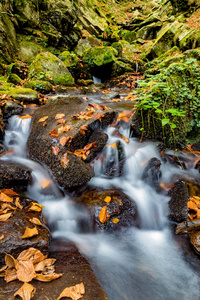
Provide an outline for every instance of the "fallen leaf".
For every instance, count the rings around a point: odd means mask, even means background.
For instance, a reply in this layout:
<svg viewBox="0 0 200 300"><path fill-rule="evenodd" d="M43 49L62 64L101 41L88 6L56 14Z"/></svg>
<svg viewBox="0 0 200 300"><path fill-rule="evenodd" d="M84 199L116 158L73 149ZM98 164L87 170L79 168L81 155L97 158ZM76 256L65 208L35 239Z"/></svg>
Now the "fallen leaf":
<svg viewBox="0 0 200 300"><path fill-rule="evenodd" d="M7 214L0 215L0 222L4 222L8 220L12 215L12 213L5 213Z"/></svg>
<svg viewBox="0 0 200 300"><path fill-rule="evenodd" d="M8 203L4 203L1 205L1 209L0 213L2 210L4 214L5 213L10 210L16 210L17 208L16 207L11 205Z"/></svg>
<svg viewBox="0 0 200 300"><path fill-rule="evenodd" d="M60 143L62 146L66 146L65 145L68 141L72 142L71 141L73 137L71 136L67 136L69 137L61 137L60 139Z"/></svg>
<svg viewBox="0 0 200 300"><path fill-rule="evenodd" d="M23 235L22 237L21 235L21 239L31 238L32 237L38 235L38 231L36 227L32 228L30 228L26 227L26 229Z"/></svg>
<svg viewBox="0 0 200 300"><path fill-rule="evenodd" d="M3 233L0 237L0 241L4 239L4 235Z"/></svg>
<svg viewBox="0 0 200 300"><path fill-rule="evenodd" d="M15 204L17 208L22 209L23 209L23 207L20 203L20 200L18 196L15 201Z"/></svg>
<svg viewBox="0 0 200 300"><path fill-rule="evenodd" d="M63 132L67 132L73 129L74 128L70 125L66 125L64 126L60 126L62 127L58 128L58 134L62 133Z"/></svg>
<svg viewBox="0 0 200 300"><path fill-rule="evenodd" d="M6 253L5 256L5 263L8 268L17 268L18 264L18 261L11 255Z"/></svg>
<svg viewBox="0 0 200 300"><path fill-rule="evenodd" d="M96 113L98 114L93 114L93 117L99 120L102 120L100 119L105 116L104 115L103 113Z"/></svg>
<svg viewBox="0 0 200 300"><path fill-rule="evenodd" d="M83 149L78 149L74 151L74 153L76 156L81 158L85 160L87 157L85 153L85 150Z"/></svg>
<svg viewBox="0 0 200 300"><path fill-rule="evenodd" d="M2 189L4 190L0 190L0 192L2 192L7 195L14 195L12 196L17 195L18 195L16 192L11 189Z"/></svg>
<svg viewBox="0 0 200 300"><path fill-rule="evenodd" d="M197 211L198 207L197 206L194 202L190 200L190 201L187 202L187 205L189 209Z"/></svg>
<svg viewBox="0 0 200 300"><path fill-rule="evenodd" d="M58 274L57 273L54 273L50 274L36 274L36 275L35 279L40 281L47 282L54 280L61 277L63 275L62 273Z"/></svg>
<svg viewBox="0 0 200 300"><path fill-rule="evenodd" d="M58 136L58 131L57 133L56 128L53 129L53 130L48 133L50 134L52 138L57 138Z"/></svg>
<svg viewBox="0 0 200 300"><path fill-rule="evenodd" d="M33 298L34 294L35 294L36 290L31 284L25 283L24 283L22 287L16 292L15 292L14 296L17 297L15 296L19 296L23 299L21 300L31 300L29 299Z"/></svg>
<svg viewBox="0 0 200 300"><path fill-rule="evenodd" d="M45 178L46 179L43 179L40 183L41 187L44 189L49 186L50 182L50 180L49 180ZM45 207L43 206L39 205L41 206L39 207Z"/></svg>
<svg viewBox="0 0 200 300"><path fill-rule="evenodd" d="M33 211L40 212L43 210L41 209L45 207L44 206L39 204L35 202L32 202L31 204L31 208L30 206L29 211Z"/></svg>
<svg viewBox="0 0 200 300"><path fill-rule="evenodd" d="M64 297L69 297L73 300L77 300L81 298L82 298L82 294L85 294L85 291L84 284L82 283L78 284L77 285L65 288L57 299L58 300L59 300Z"/></svg>
<svg viewBox="0 0 200 300"><path fill-rule="evenodd" d="M109 219L110 217L109 211L107 210L107 206L104 206L101 210L99 214L99 219L102 224L106 223Z"/></svg>
<svg viewBox="0 0 200 300"><path fill-rule="evenodd" d="M63 154L63 156L61 158L61 164L63 168L66 168L67 167L69 163L69 159L68 158L67 153Z"/></svg>
<svg viewBox="0 0 200 300"><path fill-rule="evenodd" d="M117 117L117 121L120 120L125 122L128 123L134 114L135 113L135 109L134 111L125 111L119 114L118 119Z"/></svg>
<svg viewBox="0 0 200 300"><path fill-rule="evenodd" d="M82 125L79 130L79 131L81 135L85 136L85 131L89 130L88 129L88 125L86 124L87 125Z"/></svg>
<svg viewBox="0 0 200 300"><path fill-rule="evenodd" d="M172 188L173 186L174 188L174 184L168 185L167 185L162 182L160 182L160 187L164 189L164 190L168 190Z"/></svg>
<svg viewBox="0 0 200 300"><path fill-rule="evenodd" d="M63 114L56 114L55 118L56 120L61 119L65 117L65 114L61 113Z"/></svg>
<svg viewBox="0 0 200 300"><path fill-rule="evenodd" d="M113 218L112 221L112 223L117 224L119 221L119 219L117 218Z"/></svg>
<svg viewBox="0 0 200 300"><path fill-rule="evenodd" d="M4 279L7 283L13 281L17 279L17 272L15 268L9 268L5 270L5 275Z"/></svg>
<svg viewBox="0 0 200 300"><path fill-rule="evenodd" d="M122 135L122 139L127 143L131 142L130 141L129 139Z"/></svg>
<svg viewBox="0 0 200 300"><path fill-rule="evenodd" d="M40 272L45 271L43 270L47 267L50 267L51 266L55 263L56 259L46 259L42 261L35 265L35 270L36 272Z"/></svg>
<svg viewBox="0 0 200 300"><path fill-rule="evenodd" d="M19 281L26 282L30 282L36 275L34 267L32 261L27 261L19 260L17 268L17 277Z"/></svg>
<svg viewBox="0 0 200 300"><path fill-rule="evenodd" d="M44 127L48 125L47 124L45 121L43 124Z"/></svg>
<svg viewBox="0 0 200 300"><path fill-rule="evenodd" d="M28 114L27 114L23 116L19 116L20 119L26 119L31 118L33 117Z"/></svg>
<svg viewBox="0 0 200 300"><path fill-rule="evenodd" d="M106 203L110 203L111 199L111 197L110 196L106 196L104 200Z"/></svg>
<svg viewBox="0 0 200 300"><path fill-rule="evenodd" d="M62 124L63 126L66 122L66 120L64 119L59 119L57 122L57 124Z"/></svg>
<svg viewBox="0 0 200 300"><path fill-rule="evenodd" d="M37 121L39 122L43 122L47 120L48 118L48 116L45 116L41 118Z"/></svg>
<svg viewBox="0 0 200 300"><path fill-rule="evenodd" d="M13 202L13 199L8 196L2 192L1 191L0 197L0 201L7 202Z"/></svg>
<svg viewBox="0 0 200 300"><path fill-rule="evenodd" d="M97 147L96 142L94 142L89 144L88 144L83 148L85 152L86 152L92 148L93 148Z"/></svg>
<svg viewBox="0 0 200 300"><path fill-rule="evenodd" d="M42 261L48 257L44 255L43 256L42 252L37 249L31 247L31 248L28 249L21 252L17 258L17 260L29 261L29 260L33 262L33 264L36 264Z"/></svg>
<svg viewBox="0 0 200 300"><path fill-rule="evenodd" d="M0 277L4 277L5 275L5 271L7 268L7 266L5 266L1 268L0 271Z"/></svg>
<svg viewBox="0 0 200 300"><path fill-rule="evenodd" d="M111 146L112 147L116 149L117 149L117 148L116 144L108 144L107 147Z"/></svg>
<svg viewBox="0 0 200 300"><path fill-rule="evenodd" d="M43 226L43 225L39 219L34 217L35 218L29 219L30 222L34 224L39 226Z"/></svg>
<svg viewBox="0 0 200 300"><path fill-rule="evenodd" d="M54 155L58 155L59 151L59 148L56 146L52 146L52 151Z"/></svg>

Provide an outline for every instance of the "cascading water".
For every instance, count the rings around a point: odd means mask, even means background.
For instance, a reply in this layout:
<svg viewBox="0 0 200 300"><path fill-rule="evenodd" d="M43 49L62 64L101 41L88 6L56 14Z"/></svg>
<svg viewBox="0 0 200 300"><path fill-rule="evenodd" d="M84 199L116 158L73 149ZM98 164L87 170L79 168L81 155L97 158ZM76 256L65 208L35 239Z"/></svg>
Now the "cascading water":
<svg viewBox="0 0 200 300"><path fill-rule="evenodd" d="M32 168L33 182L28 191L29 196L45 205L45 215L54 226L53 236L64 238L74 242L82 253L89 259L99 279L106 291L110 300L199 300L199 280L198 275L185 261L168 227L167 216L167 207L168 197L158 193L142 177L146 162L153 157L159 158L159 154L155 146L149 143L139 144L134 138L130 138L128 127L120 129L120 134L130 139L129 144L115 132L115 128L110 127L106 130L109 137L108 143L101 155L95 162L95 176L88 185L106 188L116 187L120 189L136 202L141 222L141 229L132 227L125 231L111 234L90 232L85 234L78 225L81 218L90 219L85 211L80 210L72 203L67 195L62 196L58 188L46 170L38 164L26 158L24 149L28 135L28 129L23 132L23 128L29 128L28 121L24 120L19 121L18 117L11 117L8 128L5 134L5 144L16 153L4 155L1 159L17 162ZM161 167L162 179L167 182L175 173L190 176L196 175L194 170L185 171L167 164ZM124 162L123 173L120 173L120 166L118 162L119 148L123 151ZM107 176L107 170L114 163L114 177ZM23 139L18 139L20 131L22 133ZM116 146L120 144L120 148Z"/></svg>

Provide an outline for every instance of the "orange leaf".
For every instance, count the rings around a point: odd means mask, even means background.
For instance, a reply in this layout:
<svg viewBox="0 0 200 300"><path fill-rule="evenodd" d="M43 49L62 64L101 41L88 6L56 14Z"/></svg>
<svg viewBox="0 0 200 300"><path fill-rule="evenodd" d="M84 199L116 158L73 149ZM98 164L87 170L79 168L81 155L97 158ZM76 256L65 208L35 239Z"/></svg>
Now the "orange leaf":
<svg viewBox="0 0 200 300"><path fill-rule="evenodd" d="M49 187L50 181L49 180L45 178L46 179L43 179L40 183L41 186L44 190L48 185ZM45 206L40 206L43 207Z"/></svg>
<svg viewBox="0 0 200 300"><path fill-rule="evenodd" d="M12 196L12 195L15 196L13 195L18 195L16 192L11 189L2 189L4 190L0 190L0 192L3 192L4 194Z"/></svg>
<svg viewBox="0 0 200 300"><path fill-rule="evenodd" d="M44 256L41 251L40 251L37 249L33 248L29 248L29 249L22 251L17 258L17 260L29 261L29 260L33 262L33 264L36 264L42 261L48 257L46 256Z"/></svg>
<svg viewBox="0 0 200 300"><path fill-rule="evenodd" d="M106 203L110 203L111 199L111 197L110 196L106 196L104 200Z"/></svg>
<svg viewBox="0 0 200 300"><path fill-rule="evenodd" d="M100 119L105 116L104 115L103 113L96 113L98 114L93 114L93 117L99 120L102 120Z"/></svg>
<svg viewBox="0 0 200 300"><path fill-rule="evenodd" d="M64 119L59 119L57 122L57 124L62 124L63 126L66 122L66 120Z"/></svg>
<svg viewBox="0 0 200 300"><path fill-rule="evenodd" d="M69 141L71 141L73 137L71 136L67 136L69 137L61 137L60 139L60 143L62 146L66 146L64 145Z"/></svg>
<svg viewBox="0 0 200 300"><path fill-rule="evenodd" d="M10 268L6 270L5 271L5 276L4 278L7 283L13 281L17 279L17 272L15 268Z"/></svg>
<svg viewBox="0 0 200 300"><path fill-rule="evenodd" d="M33 298L34 294L35 294L36 290L31 284L25 283L24 283L22 287L18 290L15 292L14 296L17 297L15 296L19 296L23 299L21 300L31 300L29 299Z"/></svg>
<svg viewBox="0 0 200 300"><path fill-rule="evenodd" d="M88 130L88 125L86 124L87 125L82 125L79 130L80 134L84 136L85 136L85 131Z"/></svg>
<svg viewBox="0 0 200 300"><path fill-rule="evenodd" d="M110 216L108 209L107 211L107 206L104 206L101 210L99 214L99 218L100 222L104 224L105 223L109 220Z"/></svg>
<svg viewBox="0 0 200 300"><path fill-rule="evenodd" d="M23 207L20 203L20 200L18 196L15 201L16 208L17 206L19 209L23 209Z"/></svg>
<svg viewBox="0 0 200 300"><path fill-rule="evenodd" d="M188 208L193 210L196 211L197 211L198 207L197 206L194 202L190 200L190 201L187 202L187 204Z"/></svg>
<svg viewBox="0 0 200 300"><path fill-rule="evenodd" d="M58 155L59 151L59 148L56 146L52 146L52 151L54 155Z"/></svg>
<svg viewBox="0 0 200 300"><path fill-rule="evenodd" d="M26 119L31 118L33 117L28 114L27 114L23 116L19 116L20 119Z"/></svg>
<svg viewBox="0 0 200 300"><path fill-rule="evenodd" d="M84 285L83 283L79 283L81 284L77 284L77 285L65 288L57 299L58 300L62 299L60 298L68 297L72 299L73 300L77 300L81 298L82 298L82 294L85 294L85 290Z"/></svg>
<svg viewBox="0 0 200 300"><path fill-rule="evenodd" d="M62 127L58 128L58 134L61 134L59 133L70 131L73 127L70 125L66 125L64 126L60 126Z"/></svg>
<svg viewBox="0 0 200 300"><path fill-rule="evenodd" d="M33 262L31 261L25 261L21 260L18 262L17 271L17 276L20 281L25 282L30 282L34 277L35 279L36 274L34 269Z"/></svg>
<svg viewBox="0 0 200 300"><path fill-rule="evenodd" d="M49 133L52 137L53 138L57 138L58 136L58 131L57 133L56 128L55 128Z"/></svg>
<svg viewBox="0 0 200 300"><path fill-rule="evenodd" d="M32 237L38 235L38 231L36 227L32 228L30 228L26 227L26 229L23 235L22 237L21 235L21 239L31 238Z"/></svg>
<svg viewBox="0 0 200 300"><path fill-rule="evenodd" d="M131 142L130 141L129 139L122 135L122 139L127 143Z"/></svg>
<svg viewBox="0 0 200 300"><path fill-rule="evenodd" d="M31 208L30 206L29 211L33 211L40 212L43 210L41 209L45 207L44 206L39 204L35 202L32 202L31 204Z"/></svg>
<svg viewBox="0 0 200 300"><path fill-rule="evenodd" d="M4 239L4 235L3 233L0 237L0 241Z"/></svg>
<svg viewBox="0 0 200 300"><path fill-rule="evenodd" d="M0 201L7 202L13 202L13 199L11 198L5 194L1 192L0 197Z"/></svg>
<svg viewBox="0 0 200 300"><path fill-rule="evenodd" d="M45 116L41 118L37 121L39 122L43 122L47 120L48 118L48 116Z"/></svg>
<svg viewBox="0 0 200 300"><path fill-rule="evenodd" d="M117 148L116 144L108 144L107 147L110 146L111 146L116 149L117 149Z"/></svg>
<svg viewBox="0 0 200 300"><path fill-rule="evenodd" d="M12 213L5 213L7 214L0 215L0 222L5 222L6 221L11 217Z"/></svg>
<svg viewBox="0 0 200 300"><path fill-rule="evenodd" d="M47 282L54 280L62 276L63 275L62 273L58 274L57 273L53 273L51 274L44 274L46 275L42 274L36 274L36 275L35 279L40 281Z"/></svg>
<svg viewBox="0 0 200 300"><path fill-rule="evenodd" d="M119 219L117 218L113 218L112 221L112 223L117 224L119 221Z"/></svg>
<svg viewBox="0 0 200 300"><path fill-rule="evenodd" d="M136 111L125 111L121 113L120 113L117 119L117 120L121 120L127 123L128 123L135 112Z"/></svg>
<svg viewBox="0 0 200 300"><path fill-rule="evenodd" d="M35 218L29 219L30 222L36 225L43 226L43 225L39 219L34 217Z"/></svg>
<svg viewBox="0 0 200 300"><path fill-rule="evenodd" d="M94 143L87 144L84 148L83 147L84 151L87 151L91 149L92 148L93 148L97 147L96 142L92 142Z"/></svg>
<svg viewBox="0 0 200 300"><path fill-rule="evenodd" d="M42 261L35 265L35 267L34 267L36 272L42 272L44 271L46 267L50 267L55 263L56 259L46 259Z"/></svg>
<svg viewBox="0 0 200 300"><path fill-rule="evenodd" d="M55 118L56 120L61 119L65 117L65 114L61 113L63 114L56 114Z"/></svg>
<svg viewBox="0 0 200 300"><path fill-rule="evenodd" d="M18 264L18 261L11 255L6 253L5 256L5 263L8 268L16 268Z"/></svg>
<svg viewBox="0 0 200 300"><path fill-rule="evenodd" d="M63 168L66 168L67 167L69 163L69 159L68 158L67 153L63 154L63 156L61 158L61 164Z"/></svg>

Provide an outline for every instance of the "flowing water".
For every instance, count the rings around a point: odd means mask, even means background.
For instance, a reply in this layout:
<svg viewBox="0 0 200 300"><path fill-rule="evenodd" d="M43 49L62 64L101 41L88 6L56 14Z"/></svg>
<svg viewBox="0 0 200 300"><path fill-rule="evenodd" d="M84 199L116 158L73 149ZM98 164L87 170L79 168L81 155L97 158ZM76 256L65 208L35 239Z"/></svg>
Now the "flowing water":
<svg viewBox="0 0 200 300"><path fill-rule="evenodd" d="M27 158L26 146L30 125L30 119L20 119L15 116L10 119L5 135L5 145L15 153L2 156L1 160L13 161L29 167L32 171L32 183L27 192L30 197L45 205L45 214L50 225L52 225L54 237L66 239L75 243L82 254L88 258L96 274L107 293L110 300L200 300L199 281L199 276L186 261L170 230L167 217L169 197L162 193L158 193L154 187L149 182L144 180L142 175L147 161L153 157L160 158L159 153L154 143L145 143L141 144L135 139L130 136L129 126L121 126L119 130L122 135L130 139L129 144L117 134L115 128L109 127L106 131L109 137L107 145L94 163L95 176L88 184L89 186L100 187L104 189L117 188L121 189L128 197L136 202L142 228L131 227L121 232L109 234L105 233L96 233L88 229L86 234L79 221L84 219L88 224L87 228L90 228L89 216L86 210L76 206L69 195L61 193L59 188L53 181L51 176L44 167ZM186 171L169 163L161 164L162 182L169 183L174 176L181 176L187 178L197 177L198 173L194 168L192 158L187 160L190 168ZM119 152L113 145L119 145L123 151L124 161L123 175L120 171ZM114 164L114 177L107 176L107 170ZM47 181L49 186L44 186Z"/></svg>

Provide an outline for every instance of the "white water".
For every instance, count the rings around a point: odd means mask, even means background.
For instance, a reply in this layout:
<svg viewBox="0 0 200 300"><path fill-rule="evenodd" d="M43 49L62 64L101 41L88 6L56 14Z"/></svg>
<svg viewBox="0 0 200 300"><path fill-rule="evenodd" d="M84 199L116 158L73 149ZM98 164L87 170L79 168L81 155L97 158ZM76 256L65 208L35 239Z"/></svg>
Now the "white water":
<svg viewBox="0 0 200 300"><path fill-rule="evenodd" d="M15 161L27 166L32 169L33 182L28 191L29 196L45 205L45 215L54 228L53 236L67 239L76 243L80 250L90 261L99 279L106 291L110 300L199 300L199 277L184 260L183 256L168 227L167 217L168 211L167 207L168 197L157 193L154 188L142 180L142 175L146 161L153 157L159 158L159 154L154 144L140 144L131 137L129 145L122 139L115 136L113 128L108 128L109 141L98 161L95 162L95 170L96 176L88 183L93 186L99 186L105 189L115 187L119 188L136 202L141 221L141 229L131 228L115 234L95 233L84 234L79 226L79 220L89 220L87 213L77 208L68 196L62 196L58 188L45 169L38 164L26 158L25 146L29 131L21 128L29 127L27 119L17 122L18 117L11 117L5 136L5 144L14 150L16 154L8 154L2 157L3 160ZM166 164L161 166L163 182L170 182L172 176L196 176L196 170L184 171L170 164ZM119 164L117 167L118 151L111 144L120 142L124 148L125 158L124 175L120 176ZM106 166L115 161L116 177L109 179L106 175ZM127 127L120 130L124 136L129 137L129 131ZM42 188L47 180L49 183L46 187Z"/></svg>

